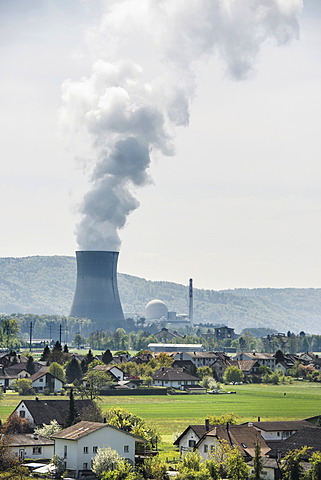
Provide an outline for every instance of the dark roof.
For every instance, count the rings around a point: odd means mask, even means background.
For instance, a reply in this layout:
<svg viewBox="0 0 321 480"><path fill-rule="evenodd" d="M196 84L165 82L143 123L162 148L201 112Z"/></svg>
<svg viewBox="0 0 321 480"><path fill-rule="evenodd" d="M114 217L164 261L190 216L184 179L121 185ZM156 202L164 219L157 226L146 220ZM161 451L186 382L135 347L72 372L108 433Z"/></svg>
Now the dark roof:
<svg viewBox="0 0 321 480"><path fill-rule="evenodd" d="M214 437L221 441L223 440L233 447L238 448L244 457L254 457L256 444L259 443L261 449L262 455L265 455L270 449L261 435L254 427L243 425L231 425L227 427L226 425L218 425L204 435L204 436L199 443L201 443L204 438Z"/></svg>
<svg viewBox="0 0 321 480"><path fill-rule="evenodd" d="M160 380L173 381L177 380L192 381L199 381L199 378L189 374L181 368L176 368L162 367L162 368L156 371L152 376L153 380Z"/></svg>
<svg viewBox="0 0 321 480"><path fill-rule="evenodd" d="M67 415L69 411L69 399L62 399L58 400L24 400L16 407L15 411L18 411L20 404L24 403L32 416L36 425L48 424L53 420L57 421L59 425L64 425ZM82 400L75 400L75 407L80 415L83 409L93 405L95 403L89 399L84 399Z"/></svg>
<svg viewBox="0 0 321 480"><path fill-rule="evenodd" d="M284 456L288 451L306 446L311 447L310 453L317 451L321 451L321 428L310 425L310 427L306 427L299 430L294 434L284 441L274 442L273 445L270 445L271 449L270 456L275 457L278 455Z"/></svg>
<svg viewBox="0 0 321 480"><path fill-rule="evenodd" d="M301 429L305 427L310 427L314 428L316 427L306 420L296 420L294 421L271 421L255 422L251 422L253 426L264 431L295 431Z"/></svg>
<svg viewBox="0 0 321 480"><path fill-rule="evenodd" d="M128 435L132 437L141 442L146 443L144 439L131 433L121 430L118 428L105 423L85 421L80 421L82 422L77 423L58 432L52 435L52 438L59 439L73 440L77 440L103 428L108 428L116 430L121 432L125 435Z"/></svg>
<svg viewBox="0 0 321 480"><path fill-rule="evenodd" d="M199 439L203 437L205 434L207 430L207 429L204 423L203 425L189 425L182 433L173 443L175 445L179 445L180 440L183 438L188 431L188 430L192 429ZM209 425L209 429L213 429L214 427L214 425Z"/></svg>
<svg viewBox="0 0 321 480"><path fill-rule="evenodd" d="M10 434L8 442L10 446L37 446L50 445L54 445L54 440L38 435L35 439L35 435L32 433L28 433L30 434Z"/></svg>

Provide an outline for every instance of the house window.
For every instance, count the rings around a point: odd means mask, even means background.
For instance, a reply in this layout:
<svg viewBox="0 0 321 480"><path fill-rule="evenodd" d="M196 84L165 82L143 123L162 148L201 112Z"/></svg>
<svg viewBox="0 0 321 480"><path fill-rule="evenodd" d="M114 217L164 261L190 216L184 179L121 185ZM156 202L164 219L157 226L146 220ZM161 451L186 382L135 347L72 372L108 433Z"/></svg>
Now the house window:
<svg viewBox="0 0 321 480"><path fill-rule="evenodd" d="M19 412L19 416L22 418L25 418L25 414L26 412L22 410L22 411Z"/></svg>
<svg viewBox="0 0 321 480"><path fill-rule="evenodd" d="M85 462L83 464L83 469L88 469L88 464L89 463Z"/></svg>
<svg viewBox="0 0 321 480"><path fill-rule="evenodd" d="M124 445L124 453L128 453L129 451L129 445Z"/></svg>
<svg viewBox="0 0 321 480"><path fill-rule="evenodd" d="M204 447L204 453L207 453L208 451L208 445L205 444Z"/></svg>
<svg viewBox="0 0 321 480"><path fill-rule="evenodd" d="M93 453L97 453L98 447L97 446L93 446Z"/></svg>
<svg viewBox="0 0 321 480"><path fill-rule="evenodd" d="M43 382L43 378L41 378L40 377L39 382Z"/></svg>
<svg viewBox="0 0 321 480"><path fill-rule="evenodd" d="M42 453L42 447L33 447L33 455L37 455Z"/></svg>
<svg viewBox="0 0 321 480"><path fill-rule="evenodd" d="M191 449L192 448L196 445L196 441L194 440L189 440L188 445Z"/></svg>
<svg viewBox="0 0 321 480"><path fill-rule="evenodd" d="M64 457L62 458L67 458L67 447L65 444L64 449Z"/></svg>
<svg viewBox="0 0 321 480"><path fill-rule="evenodd" d="M84 446L86 447L83 447L83 452L84 454L88 454L88 446Z"/></svg>

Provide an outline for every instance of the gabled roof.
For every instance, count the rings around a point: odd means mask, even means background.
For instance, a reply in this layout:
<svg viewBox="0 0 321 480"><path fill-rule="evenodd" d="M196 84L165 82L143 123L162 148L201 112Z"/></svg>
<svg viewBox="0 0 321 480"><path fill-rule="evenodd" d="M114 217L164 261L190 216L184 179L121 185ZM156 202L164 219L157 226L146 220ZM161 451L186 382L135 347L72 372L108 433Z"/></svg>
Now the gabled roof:
<svg viewBox="0 0 321 480"><path fill-rule="evenodd" d="M199 378L189 374L185 372L183 368L178 368L162 367L162 368L156 371L152 376L153 380L175 381L177 380L192 381L199 381Z"/></svg>
<svg viewBox="0 0 321 480"><path fill-rule="evenodd" d="M29 378L32 382L44 376L48 376L56 379L62 382L62 383L66 383L65 382L59 379L56 376L49 372L47 367L44 367L37 372L30 376Z"/></svg>
<svg viewBox="0 0 321 480"><path fill-rule="evenodd" d="M97 422L81 421L52 435L52 438L56 439L60 439L73 440L75 441L103 428L107 428L115 430L132 437L137 441L145 443L147 441L140 437L124 431L115 427L105 423Z"/></svg>
<svg viewBox="0 0 321 480"><path fill-rule="evenodd" d="M59 425L64 425L67 415L69 411L69 399L61 399L57 400L55 399L53 400L25 400L21 401L14 411L19 411L20 406L23 402L33 418L34 423L37 425L47 424L51 422L49 421L56 420ZM93 401L89 399L85 399L81 400L75 400L75 406L79 414L81 414L81 411L86 408L94 405Z"/></svg>
<svg viewBox="0 0 321 480"><path fill-rule="evenodd" d="M299 430L294 434L284 441L274 442L273 447L269 455L275 457L278 455L282 455L282 456L291 450L300 448L304 446L312 447L310 453L317 451L321 451L321 427L314 427L310 425L310 427L306 427Z"/></svg>
<svg viewBox="0 0 321 480"><path fill-rule="evenodd" d="M13 447L14 446L35 446L54 445L54 440L38 435L36 437L34 433L31 433L27 434L11 434L8 438L8 444Z"/></svg>
<svg viewBox="0 0 321 480"><path fill-rule="evenodd" d="M182 433L173 443L175 445L179 445L181 439L187 434L189 430L192 430L196 435L199 439L203 437L206 433L208 430L205 425L205 424L201 425L189 425ZM214 425L209 425L209 428L210 430L214 428Z"/></svg>
<svg viewBox="0 0 321 480"><path fill-rule="evenodd" d="M258 429L269 432L276 431L294 431L299 430L305 427L315 428L316 426L305 420L296 420L292 421L271 421L255 422L251 422L252 425Z"/></svg>
<svg viewBox="0 0 321 480"><path fill-rule="evenodd" d="M204 435L202 439L198 442L197 446L206 438L215 438L220 441L225 440L230 446L238 448L244 457L254 457L254 453L256 444L259 443L262 455L265 455L270 449L263 438L255 428L247 425L231 425L227 427L226 425L218 425Z"/></svg>

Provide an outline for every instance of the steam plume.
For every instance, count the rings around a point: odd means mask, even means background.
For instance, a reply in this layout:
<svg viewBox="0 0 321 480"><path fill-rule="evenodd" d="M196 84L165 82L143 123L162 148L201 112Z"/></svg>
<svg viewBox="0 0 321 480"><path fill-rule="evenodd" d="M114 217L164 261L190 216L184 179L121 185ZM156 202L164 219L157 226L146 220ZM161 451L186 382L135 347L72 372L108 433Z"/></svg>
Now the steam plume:
<svg viewBox="0 0 321 480"><path fill-rule="evenodd" d="M73 129L90 143L90 153L94 160L90 176L91 187L80 205L81 219L77 227L77 241L81 250L118 250L120 246L119 231L126 223L127 216L140 205L134 194L135 189L151 181L148 170L153 157L158 151L163 155L173 155L174 127L189 125L189 105L195 92L197 63L212 55L218 55L223 61L229 74L237 80L244 79L254 65L262 45L271 39L281 46L298 37L299 31L297 15L302 7L302 0L161 0L109 0L99 23L88 35L88 40L96 57L89 76L78 81L65 81L63 87L63 105L61 118L65 126ZM125 50L126 58L115 61Z"/></svg>

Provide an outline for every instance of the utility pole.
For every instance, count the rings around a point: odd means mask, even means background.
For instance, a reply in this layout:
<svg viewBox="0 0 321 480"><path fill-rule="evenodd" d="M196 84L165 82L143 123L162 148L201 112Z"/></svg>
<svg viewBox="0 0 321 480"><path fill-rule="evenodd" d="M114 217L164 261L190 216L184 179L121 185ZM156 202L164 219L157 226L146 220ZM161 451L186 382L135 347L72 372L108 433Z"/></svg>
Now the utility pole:
<svg viewBox="0 0 321 480"><path fill-rule="evenodd" d="M31 320L30 325L30 330L29 345L29 350L31 353L32 349L32 340L33 328L33 324Z"/></svg>
<svg viewBox="0 0 321 480"><path fill-rule="evenodd" d="M62 336L62 324L60 324L59 327L59 342L61 346Z"/></svg>

